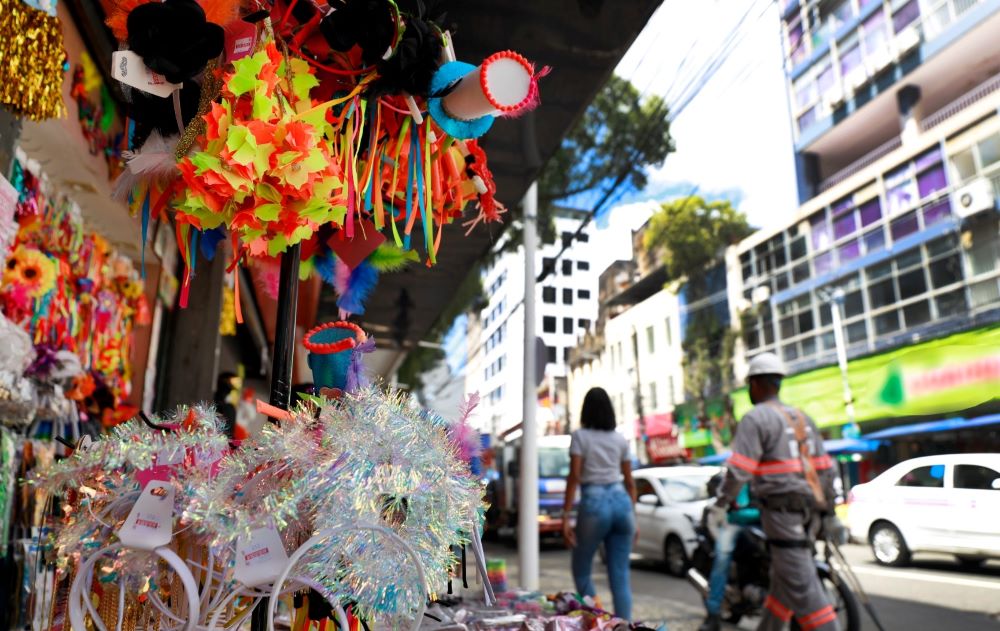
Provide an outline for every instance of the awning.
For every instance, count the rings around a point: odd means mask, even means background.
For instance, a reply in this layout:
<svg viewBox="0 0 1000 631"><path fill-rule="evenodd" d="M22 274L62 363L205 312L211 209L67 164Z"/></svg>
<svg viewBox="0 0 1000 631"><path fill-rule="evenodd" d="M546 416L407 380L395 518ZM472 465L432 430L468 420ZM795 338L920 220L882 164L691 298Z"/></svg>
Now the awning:
<svg viewBox="0 0 1000 631"><path fill-rule="evenodd" d="M827 453L833 455L848 453L863 453L876 451L879 445L879 441L868 439L874 436L873 434L861 439L833 439L824 441L824 447ZM724 463L732 453L727 451L700 458L698 462L705 465L714 465Z"/></svg>
<svg viewBox="0 0 1000 631"><path fill-rule="evenodd" d="M893 427L864 435L863 439L877 439L902 438L917 434L932 433L946 431L956 431L978 427L1000 424L1000 414L995 414L969 419L959 417Z"/></svg>

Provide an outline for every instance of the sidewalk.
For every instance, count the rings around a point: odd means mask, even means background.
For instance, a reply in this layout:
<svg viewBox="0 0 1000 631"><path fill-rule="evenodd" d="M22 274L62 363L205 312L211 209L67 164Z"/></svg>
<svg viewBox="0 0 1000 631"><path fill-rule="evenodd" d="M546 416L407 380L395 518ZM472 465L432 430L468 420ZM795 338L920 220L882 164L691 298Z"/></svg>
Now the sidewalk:
<svg viewBox="0 0 1000 631"><path fill-rule="evenodd" d="M684 581L670 577L655 568L637 564L632 571L633 589L633 620L647 622L652 628L664 622L670 631L695 631L704 617L704 609L695 590ZM569 553L556 545L550 544L544 547L540 559L540 589L544 592L572 591L574 587L570 570ZM506 560L508 577L511 587L517 582L517 549L498 543L487 543L486 548L487 559L501 558ZM602 605L610 608L612 599L604 566L595 558L594 579ZM635 571L641 566L644 571Z"/></svg>

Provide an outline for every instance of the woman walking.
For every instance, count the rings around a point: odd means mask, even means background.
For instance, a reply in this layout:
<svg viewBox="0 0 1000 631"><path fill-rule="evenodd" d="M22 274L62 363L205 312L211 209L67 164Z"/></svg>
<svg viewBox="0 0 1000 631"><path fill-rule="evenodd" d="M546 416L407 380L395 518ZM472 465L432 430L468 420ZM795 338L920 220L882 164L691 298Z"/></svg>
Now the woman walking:
<svg viewBox="0 0 1000 631"><path fill-rule="evenodd" d="M577 591L582 595L595 596L596 592L591 575L594 556L600 545L604 543L610 587L613 595L615 616L631 621L632 602L629 559L636 530L634 518L636 491L632 475L629 449L625 437L616 431L615 413L608 395L602 388L593 388L586 393L581 412L581 429L572 433L570 473L567 477L564 508L563 535L572 552L572 571ZM575 529L570 525L568 517L579 486L581 494Z"/></svg>

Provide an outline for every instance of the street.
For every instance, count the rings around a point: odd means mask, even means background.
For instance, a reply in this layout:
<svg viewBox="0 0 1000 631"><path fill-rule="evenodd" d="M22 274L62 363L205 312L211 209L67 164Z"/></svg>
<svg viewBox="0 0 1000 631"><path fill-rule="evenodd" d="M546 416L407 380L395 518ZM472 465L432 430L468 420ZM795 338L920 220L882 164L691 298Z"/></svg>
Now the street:
<svg viewBox="0 0 1000 631"><path fill-rule="evenodd" d="M931 555L918 556L910 568L889 568L876 565L867 546L849 545L844 547L844 552L869 595L886 630L937 631L944 629L959 631L995 631L1000 628L1000 563L993 562L973 572L961 568L948 557ZM666 622L670 631L695 631L704 614L700 599L686 580L672 577L651 563L635 559L633 566L634 619L650 622ZM540 562L541 590L548 593L574 589L570 568L570 553L557 542L543 543ZM494 543L487 545L488 558L506 558L509 581L513 586L517 579L517 550L511 545ZM606 607L611 600L604 568L599 561L595 563L595 580L601 601ZM863 614L863 631L877 630L867 614ZM754 629L756 621L749 620L729 629Z"/></svg>

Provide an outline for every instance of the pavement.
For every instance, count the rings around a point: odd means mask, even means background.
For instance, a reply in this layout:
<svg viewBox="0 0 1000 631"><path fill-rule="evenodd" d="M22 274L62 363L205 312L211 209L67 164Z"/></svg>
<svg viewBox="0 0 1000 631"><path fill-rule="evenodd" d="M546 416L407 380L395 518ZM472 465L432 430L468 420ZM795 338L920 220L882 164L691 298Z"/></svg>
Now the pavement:
<svg viewBox="0 0 1000 631"><path fill-rule="evenodd" d="M975 570L963 569L948 556L916 556L912 565L906 568L886 568L875 563L867 546L849 545L843 548L845 556L869 595L886 631L1000 631L1000 562L991 562ZM705 613L699 596L686 580L669 576L656 564L635 558L632 565L634 619L666 624L670 631L695 631ZM543 542L540 564L541 590L548 593L573 589L569 553L560 542ZM490 543L486 545L487 558L506 558L510 584L517 584L517 552L512 544ZM595 560L594 577L601 601L610 607L611 597L603 566ZM755 629L756 620L747 620L736 626L723 627L730 629ZM863 614L863 631L878 631L867 614Z"/></svg>

